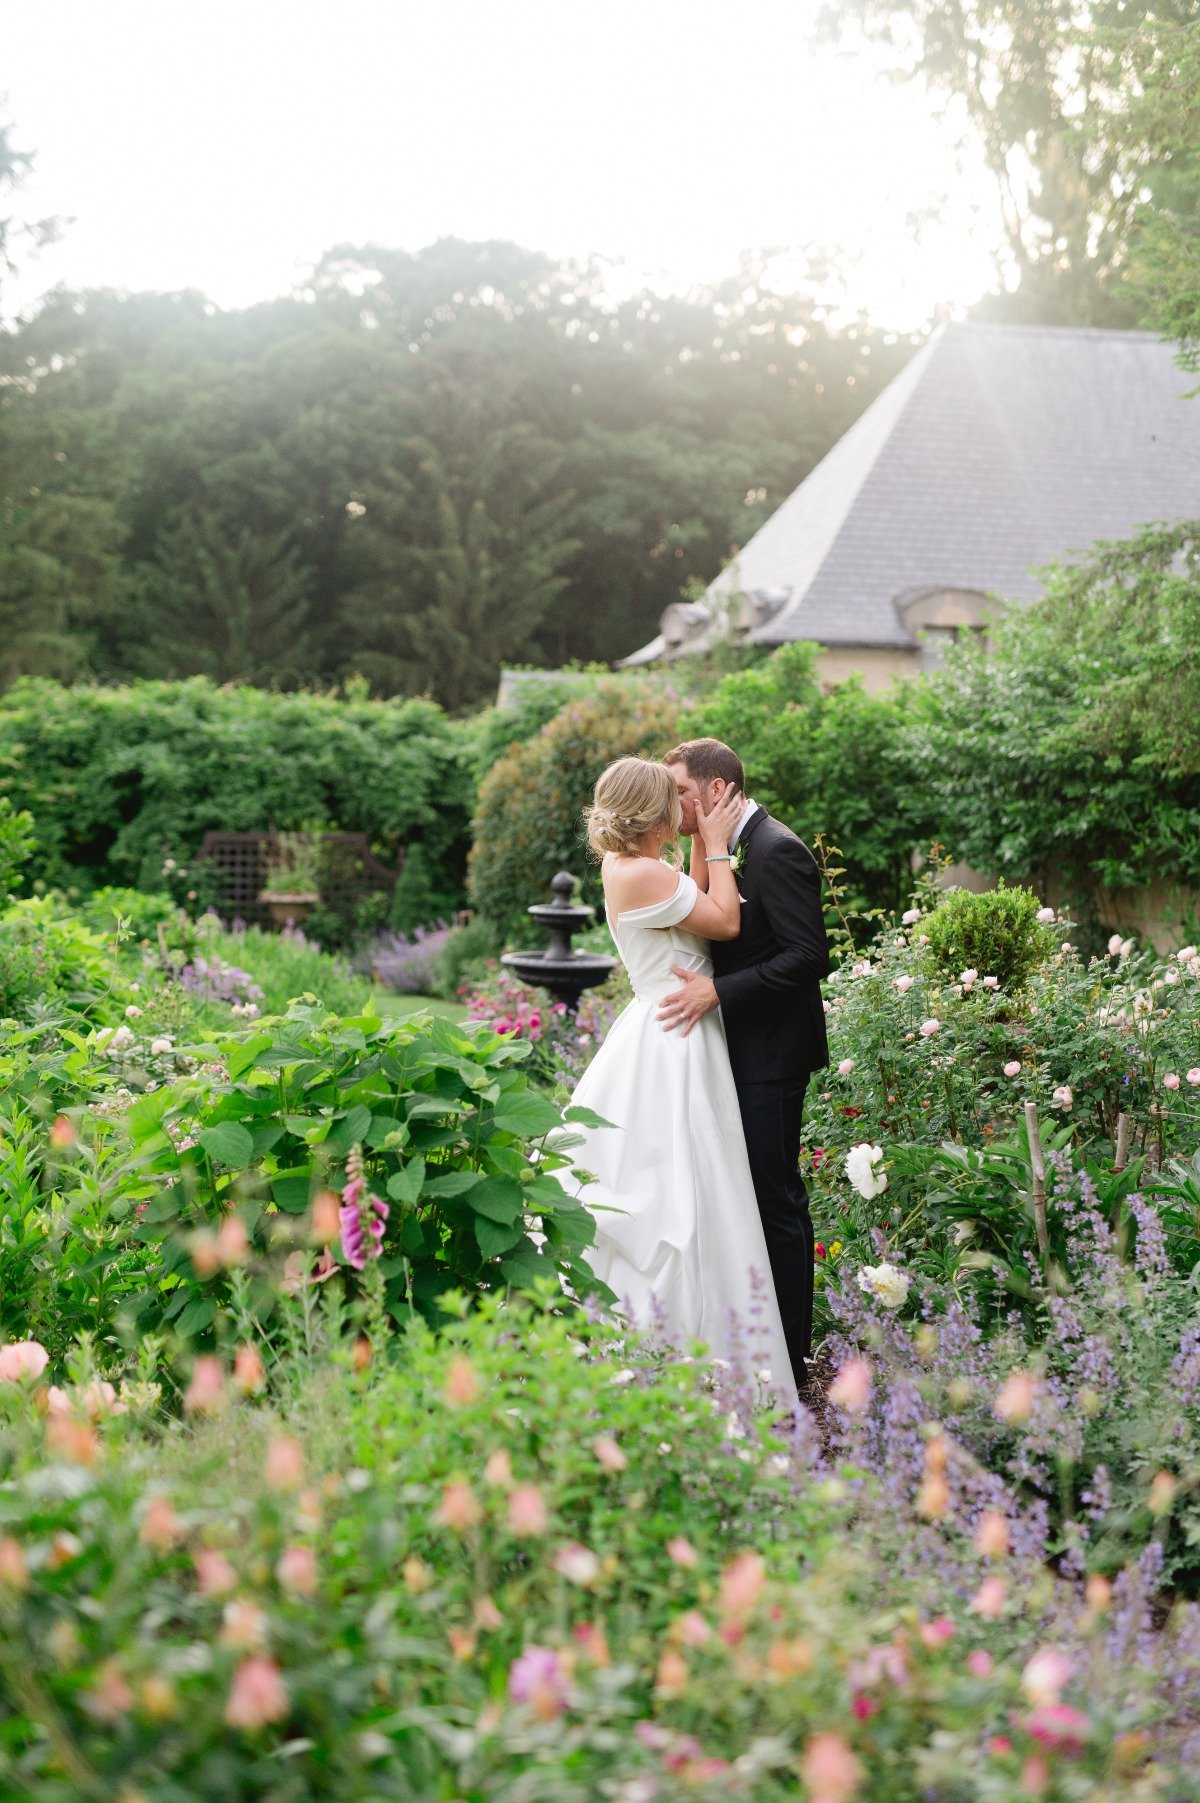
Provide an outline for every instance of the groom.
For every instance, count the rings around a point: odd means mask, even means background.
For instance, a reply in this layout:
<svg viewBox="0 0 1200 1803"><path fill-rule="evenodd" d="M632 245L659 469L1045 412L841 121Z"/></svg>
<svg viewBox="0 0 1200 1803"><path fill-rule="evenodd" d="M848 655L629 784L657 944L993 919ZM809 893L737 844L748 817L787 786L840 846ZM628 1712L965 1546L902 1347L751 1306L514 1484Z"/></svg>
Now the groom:
<svg viewBox="0 0 1200 1803"><path fill-rule="evenodd" d="M688 1032L707 1011L721 1007L752 1175L795 1382L803 1391L812 1330L814 1241L806 1189L798 1168L803 1103L809 1075L829 1063L825 1019L819 984L830 968L817 863L801 839L748 798L730 843L743 904L740 937L711 945L714 977L673 966L682 987L663 1001L657 1013L665 1028ZM729 787L745 795L745 777L741 761L730 747L713 738L681 743L663 758L675 779L683 811L682 831L694 835L698 802L707 814Z"/></svg>

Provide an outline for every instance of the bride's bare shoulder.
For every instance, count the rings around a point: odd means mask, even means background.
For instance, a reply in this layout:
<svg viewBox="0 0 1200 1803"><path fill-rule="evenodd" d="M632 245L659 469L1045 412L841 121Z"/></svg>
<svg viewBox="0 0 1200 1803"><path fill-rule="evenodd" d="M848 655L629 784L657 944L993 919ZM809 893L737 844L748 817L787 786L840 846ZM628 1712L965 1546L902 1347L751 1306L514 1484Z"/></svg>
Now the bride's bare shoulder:
<svg viewBox="0 0 1200 1803"><path fill-rule="evenodd" d="M673 896L678 886L678 872L657 858L645 857L621 857L610 853L605 856L602 867L602 876L606 898L613 912L618 913L653 905Z"/></svg>

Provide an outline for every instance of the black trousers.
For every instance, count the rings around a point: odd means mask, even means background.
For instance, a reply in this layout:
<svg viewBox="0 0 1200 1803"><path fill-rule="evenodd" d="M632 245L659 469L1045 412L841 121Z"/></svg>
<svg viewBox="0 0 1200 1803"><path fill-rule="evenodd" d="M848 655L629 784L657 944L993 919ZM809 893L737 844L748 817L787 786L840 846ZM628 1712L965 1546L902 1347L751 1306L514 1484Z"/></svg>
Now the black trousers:
<svg viewBox="0 0 1200 1803"><path fill-rule="evenodd" d="M737 1081L737 1091L753 1182L766 1240L773 1281L796 1386L802 1388L806 1380L806 1360L811 1350L814 1266L814 1236L807 1193L798 1165L803 1107L808 1075L763 1082Z"/></svg>

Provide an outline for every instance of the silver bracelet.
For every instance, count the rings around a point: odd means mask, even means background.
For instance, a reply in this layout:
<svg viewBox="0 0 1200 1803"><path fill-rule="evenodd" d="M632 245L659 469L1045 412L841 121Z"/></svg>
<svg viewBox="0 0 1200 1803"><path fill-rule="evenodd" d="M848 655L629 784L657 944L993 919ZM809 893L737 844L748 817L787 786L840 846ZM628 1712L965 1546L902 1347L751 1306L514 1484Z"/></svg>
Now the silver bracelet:
<svg viewBox="0 0 1200 1803"><path fill-rule="evenodd" d="M710 856L706 856L704 862L708 864L715 862L733 862L733 854L727 853Z"/></svg>

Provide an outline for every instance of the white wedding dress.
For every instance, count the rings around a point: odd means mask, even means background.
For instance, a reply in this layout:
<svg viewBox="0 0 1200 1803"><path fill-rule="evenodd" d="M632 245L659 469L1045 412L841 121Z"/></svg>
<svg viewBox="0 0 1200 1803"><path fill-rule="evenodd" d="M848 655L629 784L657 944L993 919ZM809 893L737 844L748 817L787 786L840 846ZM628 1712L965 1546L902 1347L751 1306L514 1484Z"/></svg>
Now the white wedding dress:
<svg viewBox="0 0 1200 1803"><path fill-rule="evenodd" d="M595 1175L580 1197L595 1213L597 1238L585 1255L594 1271L615 1293L623 1310L639 1327L663 1329L685 1352L696 1339L720 1357L751 1356L756 1370L769 1368L772 1387L794 1398L794 1388L719 1010L703 1016L688 1035L664 1030L656 1016L660 1001L679 986L672 964L712 975L707 942L675 924L690 916L699 892L693 878L681 872L675 894L664 902L606 917L635 996L614 1024L572 1098L615 1125L588 1130L572 1162Z"/></svg>

